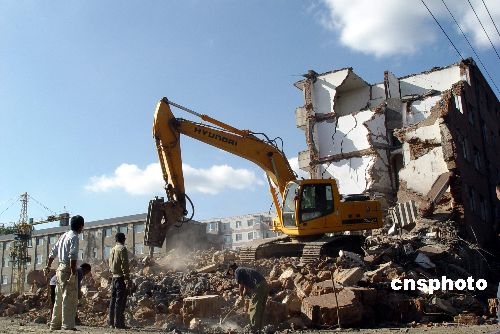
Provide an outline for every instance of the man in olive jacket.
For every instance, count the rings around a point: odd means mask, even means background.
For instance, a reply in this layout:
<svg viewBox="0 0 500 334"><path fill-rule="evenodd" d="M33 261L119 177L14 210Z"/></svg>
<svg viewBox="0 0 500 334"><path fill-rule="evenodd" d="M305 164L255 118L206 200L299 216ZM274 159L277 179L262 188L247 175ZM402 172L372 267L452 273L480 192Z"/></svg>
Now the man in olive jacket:
<svg viewBox="0 0 500 334"><path fill-rule="evenodd" d="M109 326L113 328L128 328L125 324L125 319L124 314L127 298L127 291L130 286L129 268L128 253L126 248L124 245L126 239L124 233L117 233L115 237L116 245L110 250L109 263L110 270L113 276L112 281L112 294L109 311Z"/></svg>

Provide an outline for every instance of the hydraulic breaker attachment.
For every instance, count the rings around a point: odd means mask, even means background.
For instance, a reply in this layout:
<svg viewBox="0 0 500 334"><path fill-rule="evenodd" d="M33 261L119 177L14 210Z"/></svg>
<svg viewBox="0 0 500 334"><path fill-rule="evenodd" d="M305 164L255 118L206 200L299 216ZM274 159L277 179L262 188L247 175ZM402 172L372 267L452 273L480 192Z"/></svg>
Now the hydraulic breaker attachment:
<svg viewBox="0 0 500 334"><path fill-rule="evenodd" d="M185 211L182 205L176 202L170 201L165 202L163 197L156 197L149 202L148 212L145 229L144 244L147 246L162 247L168 231L172 225L176 225L182 222Z"/></svg>

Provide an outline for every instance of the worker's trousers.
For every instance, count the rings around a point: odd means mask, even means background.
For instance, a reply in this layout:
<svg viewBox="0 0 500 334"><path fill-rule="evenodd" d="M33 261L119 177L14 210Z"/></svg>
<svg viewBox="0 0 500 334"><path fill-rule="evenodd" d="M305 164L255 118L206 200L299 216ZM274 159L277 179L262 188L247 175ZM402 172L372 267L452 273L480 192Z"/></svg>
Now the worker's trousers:
<svg viewBox="0 0 500 334"><path fill-rule="evenodd" d="M55 295L55 302L53 308L50 328L54 330L63 329L71 329L75 328L75 319L78 301L77 280L75 274L70 280L71 272L70 265L68 264L61 263L56 272L57 281Z"/></svg>
<svg viewBox="0 0 500 334"><path fill-rule="evenodd" d="M499 282L497 293L497 299L498 301L497 306L498 304L497 309L497 321L499 325L500 323L500 284Z"/></svg>
<svg viewBox="0 0 500 334"><path fill-rule="evenodd" d="M265 308L269 291L267 283L263 281L250 291L250 301L248 311L250 318L250 323L252 331L256 332L261 330L262 328Z"/></svg>
<svg viewBox="0 0 500 334"><path fill-rule="evenodd" d="M110 305L109 310L109 325L119 328L125 326L125 320L124 313L126 305L127 297L127 290L125 282L123 277L112 278L112 292Z"/></svg>

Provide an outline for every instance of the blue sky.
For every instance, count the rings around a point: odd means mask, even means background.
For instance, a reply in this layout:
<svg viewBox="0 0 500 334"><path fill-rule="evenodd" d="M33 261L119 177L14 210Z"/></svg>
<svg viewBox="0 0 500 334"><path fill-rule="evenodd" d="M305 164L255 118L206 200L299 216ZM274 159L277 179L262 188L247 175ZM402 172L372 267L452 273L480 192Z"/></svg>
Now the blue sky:
<svg viewBox="0 0 500 334"><path fill-rule="evenodd" d="M0 213L0 222L16 221L19 216L19 202L6 209L16 197L25 191L56 213L66 208L72 214L81 214L89 221L146 212L149 198L162 192L154 142L151 133L154 109L158 100L165 96L178 103L237 127L283 137L286 156L293 158L306 147L303 132L295 127L294 109L303 104L302 93L292 85L310 68L320 72L352 66L356 73L371 83L382 82L384 69L401 76L456 62L459 58L420 1L321 0L307 1L290 0L136 1L66 1L0 1ZM196 204L196 219L269 211L271 203L263 173L249 162L183 137L183 160L186 165L187 192ZM447 1L498 86L500 82L499 61L465 0ZM439 0L426 0L465 58L473 55ZM472 2L496 47L500 50L500 39L480 0ZM29 216L39 220L51 213L32 201L29 206ZM495 22L500 23L500 2L485 0ZM189 117L180 111L174 111L181 117Z"/></svg>

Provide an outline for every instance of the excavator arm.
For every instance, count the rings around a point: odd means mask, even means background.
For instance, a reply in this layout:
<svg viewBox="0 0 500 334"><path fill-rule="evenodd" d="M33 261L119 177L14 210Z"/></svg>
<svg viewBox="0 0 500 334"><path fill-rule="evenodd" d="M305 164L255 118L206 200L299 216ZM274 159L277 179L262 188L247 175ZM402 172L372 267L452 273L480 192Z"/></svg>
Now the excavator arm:
<svg viewBox="0 0 500 334"><path fill-rule="evenodd" d="M180 142L180 134L185 135L253 162L264 170L268 178L269 187L279 217L281 216L279 200L274 188L278 190L282 199L287 183L297 179L285 155L272 141L260 139L250 131L238 129L214 119L206 115L202 115L163 98L158 103L154 117L153 134L155 140L162 172L166 184L167 202L162 198L156 198L150 202L146 227L145 244L152 246L161 247L169 227L185 220L188 212L186 205L186 196L185 191ZM171 111L170 105L177 107L194 115L211 124L212 125L203 124L180 118L176 118Z"/></svg>

